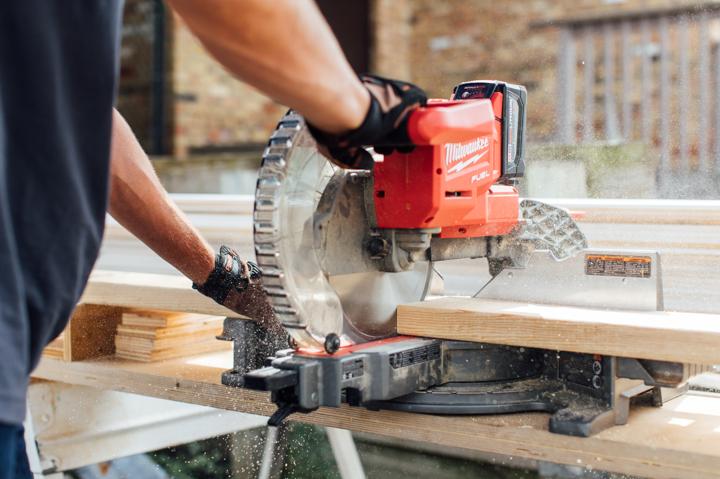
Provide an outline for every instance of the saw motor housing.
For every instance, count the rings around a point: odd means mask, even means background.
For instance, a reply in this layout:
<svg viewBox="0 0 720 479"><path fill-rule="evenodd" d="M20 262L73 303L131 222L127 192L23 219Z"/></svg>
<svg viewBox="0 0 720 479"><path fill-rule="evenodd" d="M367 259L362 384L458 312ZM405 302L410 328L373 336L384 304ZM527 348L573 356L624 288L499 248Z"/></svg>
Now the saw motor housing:
<svg viewBox="0 0 720 479"><path fill-rule="evenodd" d="M411 152L396 151L375 164L374 173L374 204L377 227L383 229L408 229L437 230L436 236L443 238L462 238L507 235L518 224L519 200L517 189L513 186L514 180L524 174L524 144L526 92L524 87L495 81L475 81L461 84L455 88L453 100L430 100L426 106L411 113L407 130L414 146Z"/></svg>

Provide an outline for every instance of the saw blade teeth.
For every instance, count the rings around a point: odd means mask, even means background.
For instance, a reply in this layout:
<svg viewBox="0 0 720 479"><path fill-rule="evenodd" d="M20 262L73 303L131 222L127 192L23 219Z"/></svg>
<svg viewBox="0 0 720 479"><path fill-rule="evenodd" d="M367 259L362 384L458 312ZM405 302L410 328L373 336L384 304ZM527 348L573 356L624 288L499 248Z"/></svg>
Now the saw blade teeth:
<svg viewBox="0 0 720 479"><path fill-rule="evenodd" d="M256 232L263 234L267 234L275 236L277 235L277 226L272 223L264 223L256 222L254 226Z"/></svg>
<svg viewBox="0 0 720 479"><path fill-rule="evenodd" d="M276 225L278 220L276 210L255 210L253 216L254 224L259 226ZM262 230L259 232L267 232Z"/></svg>
<svg viewBox="0 0 720 479"><path fill-rule="evenodd" d="M274 250L272 251L276 251L275 240L278 237L274 234L270 233L262 233L257 231L257 225L255 225L255 230L254 241L256 245L256 252L260 247L262 251Z"/></svg>
<svg viewBox="0 0 720 479"><path fill-rule="evenodd" d="M277 254L275 247L275 245L266 241L258 241L258 235L255 235L255 249L256 255L264 257L265 256L273 254Z"/></svg>
<svg viewBox="0 0 720 479"><path fill-rule="evenodd" d="M266 293L274 298L287 298L288 296L287 294L282 287L274 286L266 286L264 289Z"/></svg>
<svg viewBox="0 0 720 479"><path fill-rule="evenodd" d="M278 129L300 130L302 126L301 120L297 117L287 117L280 121L277 126L277 130Z"/></svg>
<svg viewBox="0 0 720 479"><path fill-rule="evenodd" d="M267 154L263 159L263 168L273 172L277 172L279 173L284 171L286 167L286 162L283 156L278 154Z"/></svg>
<svg viewBox="0 0 720 479"><path fill-rule="evenodd" d="M279 128L272 133L268 143L271 145L283 145L289 148L291 145L291 141L293 134L287 131L283 128Z"/></svg>
<svg viewBox="0 0 720 479"><path fill-rule="evenodd" d="M274 197L277 191L281 184L281 180L275 175L270 175L266 176L261 176L258 180L257 187L261 196L262 197L269 196Z"/></svg>
<svg viewBox="0 0 720 479"><path fill-rule="evenodd" d="M306 326L299 325L295 322L291 322L285 323L284 322L282 323L285 328L299 330L307 330ZM290 319L290 321L294 321L294 319Z"/></svg>
<svg viewBox="0 0 720 479"><path fill-rule="evenodd" d="M282 316L290 316L293 318L289 321L295 321L294 317L298 314L294 309L286 306L274 306L273 311L279 316L281 316L281 322L282 320ZM298 327L297 323L292 322L291 324L295 327ZM302 328L304 329L305 327L303 324ZM285 325L284 321L282 325Z"/></svg>
<svg viewBox="0 0 720 479"><path fill-rule="evenodd" d="M263 284L264 288L280 287L281 289L283 286L283 284L281 280L277 278L269 278L266 282L264 278L264 282Z"/></svg>
<svg viewBox="0 0 720 479"><path fill-rule="evenodd" d="M256 210L253 215L255 235L268 235L263 242L274 242L274 240L277 236L278 230L278 219L277 210L267 211L258 211ZM264 238L261 237L256 239L262 240Z"/></svg>
<svg viewBox="0 0 720 479"><path fill-rule="evenodd" d="M255 201L255 211L273 211L277 209L277 208L274 196L273 198L260 198Z"/></svg>
<svg viewBox="0 0 720 479"><path fill-rule="evenodd" d="M272 267L263 268L263 280L264 284L272 284L273 281L282 281L284 278L284 274L282 271ZM261 267L264 265L260 265Z"/></svg>
<svg viewBox="0 0 720 479"><path fill-rule="evenodd" d="M259 264L260 264L264 267L278 267L278 256L280 256L276 253L274 254L268 254L256 255L256 258Z"/></svg>

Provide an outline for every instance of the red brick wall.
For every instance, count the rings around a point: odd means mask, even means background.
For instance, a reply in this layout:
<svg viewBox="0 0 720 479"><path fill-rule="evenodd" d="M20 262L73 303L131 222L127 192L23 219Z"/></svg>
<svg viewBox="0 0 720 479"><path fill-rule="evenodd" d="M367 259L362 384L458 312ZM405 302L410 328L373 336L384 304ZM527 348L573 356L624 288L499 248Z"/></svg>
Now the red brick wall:
<svg viewBox="0 0 720 479"><path fill-rule="evenodd" d="M687 0L628 0L618 3L593 0L371 0L370 67L378 73L414 81L435 96L447 97L455 83L478 78L502 79L527 85L530 94L529 129L533 138L548 138L554 130L556 60L558 35L556 29L532 27L534 23L563 17L625 9L637 9L699 3ZM167 82L168 124L173 128L167 133L171 152L180 157L198 149L226 148L249 143L263 143L285 108L237 81L210 58L181 22L171 19L167 39L170 50ZM122 73L119 104L143 142L149 128L148 63L147 9L153 0L128 0L123 40Z"/></svg>

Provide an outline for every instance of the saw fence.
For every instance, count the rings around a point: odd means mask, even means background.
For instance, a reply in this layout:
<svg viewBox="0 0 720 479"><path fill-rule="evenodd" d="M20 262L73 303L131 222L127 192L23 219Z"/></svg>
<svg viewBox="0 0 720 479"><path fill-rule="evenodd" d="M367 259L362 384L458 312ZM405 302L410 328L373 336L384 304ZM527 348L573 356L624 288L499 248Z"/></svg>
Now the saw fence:
<svg viewBox="0 0 720 479"><path fill-rule="evenodd" d="M704 313L631 313L524 304L478 302L470 299L443 298L423 304L402 306L399 311L399 328L402 333L504 344L706 364L720 364L720 314L716 314L718 274L720 263L720 206L701 214L683 213L683 209L697 212L700 207L627 204L618 205L575 202L573 209L586 211L584 228L593 246L608 247L640 246L662 250L667 309L690 309ZM719 477L720 473L720 396L694 390L658 408L640 407L631 410L628 425L613 427L586 439L549 433L547 414L536 413L484 416L436 416L346 407L321 409L308 415L296 414L291 420L472 451L482 458L489 454L653 478ZM233 364L232 352L227 350L161 361L140 363L114 357L114 337L123 312L129 309L170 311L225 316L233 313L191 290L189 281L172 275L95 271L72 321L60 341L47 350L33 378L140 395L268 416L276 410L266 394L221 385L221 374Z"/></svg>

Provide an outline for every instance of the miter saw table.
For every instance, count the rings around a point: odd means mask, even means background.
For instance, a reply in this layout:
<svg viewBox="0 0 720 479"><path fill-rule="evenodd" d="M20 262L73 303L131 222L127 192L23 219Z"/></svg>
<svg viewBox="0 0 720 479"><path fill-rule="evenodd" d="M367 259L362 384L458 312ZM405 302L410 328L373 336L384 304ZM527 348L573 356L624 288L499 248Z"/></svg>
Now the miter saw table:
<svg viewBox="0 0 720 479"><path fill-rule="evenodd" d="M471 258L490 271L493 279L474 295L479 299L504 299L588 307L633 310L663 310L660 260L655 252L591 250L569 211L536 201L520 199L515 184L524 172L525 89L494 80L459 84L450 100L434 100L411 114L408 127L412 145L381 145L373 171L337 170L320 154L301 117L291 112L280 122L265 151L256 192L254 220L256 257L264 272L264 285L277 315L291 338L289 349L281 338L260 337L261 354L277 348L259 369L248 358L246 326L228 319L223 338L235 341L235 367L223 375L223 384L270 391L278 410L269 423L278 424L291 414L344 403L371 409L392 409L431 414L480 414L531 411L551 411L550 430L581 437L626 421L631 398L639 397L659 406L668 395L680 394L687 379L699 369L685 364L423 338L396 336L395 319L397 305L427 298L437 262Z"/></svg>

